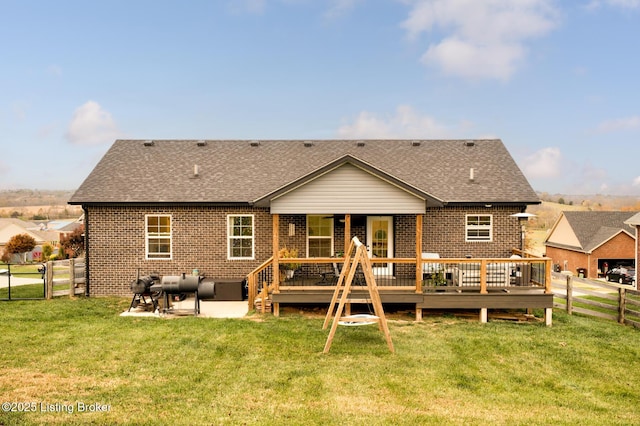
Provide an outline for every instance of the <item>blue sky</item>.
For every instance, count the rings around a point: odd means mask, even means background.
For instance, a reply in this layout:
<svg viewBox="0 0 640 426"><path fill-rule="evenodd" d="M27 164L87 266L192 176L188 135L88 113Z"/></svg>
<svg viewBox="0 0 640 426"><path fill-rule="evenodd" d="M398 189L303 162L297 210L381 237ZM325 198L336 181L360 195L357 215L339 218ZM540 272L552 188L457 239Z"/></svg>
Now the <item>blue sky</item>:
<svg viewBox="0 0 640 426"><path fill-rule="evenodd" d="M230 0L190 1L148 0L70 1L0 0L0 189L76 189L115 139L330 139L399 138L416 139L501 138L536 191L570 194L640 195L640 0Z"/></svg>

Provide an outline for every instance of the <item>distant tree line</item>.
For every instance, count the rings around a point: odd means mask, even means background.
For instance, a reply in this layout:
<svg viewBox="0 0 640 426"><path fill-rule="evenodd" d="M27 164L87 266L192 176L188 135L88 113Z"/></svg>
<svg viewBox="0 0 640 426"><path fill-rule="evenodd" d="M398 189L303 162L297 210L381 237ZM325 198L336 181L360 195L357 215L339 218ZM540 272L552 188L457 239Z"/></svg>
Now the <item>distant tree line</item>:
<svg viewBox="0 0 640 426"><path fill-rule="evenodd" d="M74 190L43 190L21 189L19 190L0 190L0 207L8 207L60 205L65 205L74 193Z"/></svg>

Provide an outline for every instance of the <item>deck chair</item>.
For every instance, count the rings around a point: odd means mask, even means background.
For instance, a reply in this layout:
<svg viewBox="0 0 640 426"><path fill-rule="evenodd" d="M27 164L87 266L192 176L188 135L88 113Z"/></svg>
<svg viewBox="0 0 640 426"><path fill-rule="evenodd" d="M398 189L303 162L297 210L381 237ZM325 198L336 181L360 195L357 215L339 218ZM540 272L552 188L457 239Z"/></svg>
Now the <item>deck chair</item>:
<svg viewBox="0 0 640 426"><path fill-rule="evenodd" d="M319 285L337 285L341 272L341 268L342 264L338 264L337 262L333 262L331 271L321 272L322 280L316 284ZM357 270L354 278L353 285L366 285L364 274L361 270Z"/></svg>
<svg viewBox="0 0 640 426"><path fill-rule="evenodd" d="M423 268L423 275L424 279L431 276L436 273L440 272L442 269L442 264L434 262L423 262L422 266ZM437 253L422 252L422 260L429 259L440 259L440 255Z"/></svg>

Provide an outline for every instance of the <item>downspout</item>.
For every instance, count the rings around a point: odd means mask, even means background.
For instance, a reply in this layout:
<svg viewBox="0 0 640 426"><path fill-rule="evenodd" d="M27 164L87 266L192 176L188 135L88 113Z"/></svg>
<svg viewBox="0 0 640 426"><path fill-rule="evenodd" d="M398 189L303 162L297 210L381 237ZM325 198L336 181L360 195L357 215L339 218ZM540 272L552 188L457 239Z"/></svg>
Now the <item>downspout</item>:
<svg viewBox="0 0 640 426"><path fill-rule="evenodd" d="M85 296L90 297L90 266L89 258L90 254L89 247L89 216L87 206L83 204L84 220L84 232L85 236L84 240L85 250Z"/></svg>

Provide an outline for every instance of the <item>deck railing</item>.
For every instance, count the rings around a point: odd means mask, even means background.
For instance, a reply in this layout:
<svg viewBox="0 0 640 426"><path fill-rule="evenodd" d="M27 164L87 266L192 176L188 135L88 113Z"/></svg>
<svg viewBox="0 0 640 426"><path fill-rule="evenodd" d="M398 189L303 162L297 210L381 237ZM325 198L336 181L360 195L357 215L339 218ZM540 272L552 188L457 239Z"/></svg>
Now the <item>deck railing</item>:
<svg viewBox="0 0 640 426"><path fill-rule="evenodd" d="M536 288L551 294L551 258L527 257L523 258L455 258L451 259L379 258L372 259L372 267L378 288L382 291L414 291L418 293L443 292L474 292L485 293L518 289ZM253 310L257 298L262 301L260 306L264 310L269 293L335 288L345 258L295 258L279 259L280 271L274 276L273 257L248 274L248 286L249 308ZM361 271L357 271L353 285L364 284L364 277Z"/></svg>

